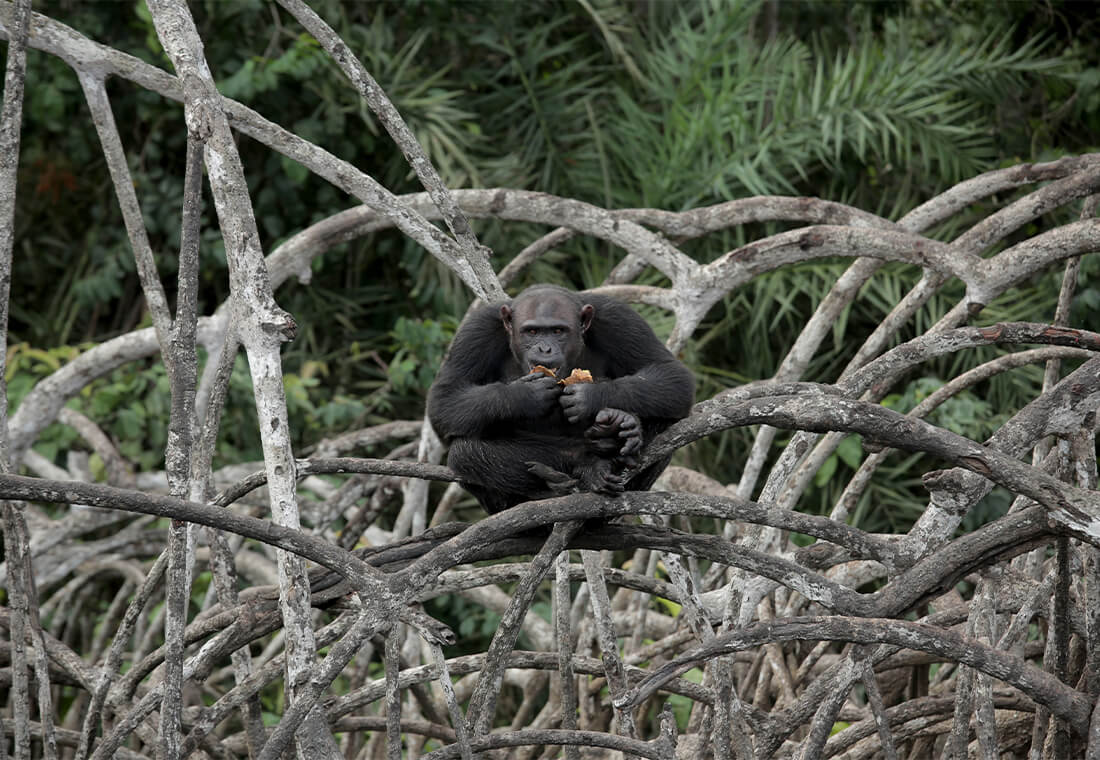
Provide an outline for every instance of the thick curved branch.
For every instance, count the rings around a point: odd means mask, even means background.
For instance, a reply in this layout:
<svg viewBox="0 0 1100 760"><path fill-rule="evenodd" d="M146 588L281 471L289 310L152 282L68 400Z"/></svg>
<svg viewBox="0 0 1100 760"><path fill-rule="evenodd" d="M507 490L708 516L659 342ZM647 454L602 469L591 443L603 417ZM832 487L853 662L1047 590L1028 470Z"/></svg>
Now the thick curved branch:
<svg viewBox="0 0 1100 760"><path fill-rule="evenodd" d="M986 306L1000 294L1057 261L1100 250L1100 217L1071 222L1018 243L990 259L982 259L982 279L980 285L970 295L977 306Z"/></svg>
<svg viewBox="0 0 1100 760"><path fill-rule="evenodd" d="M1054 161L1039 163L1024 163L1016 166L990 171L959 183L907 213L898 223L909 229L922 230L944 221L976 201L1004 191L1030 184L1060 179L1068 175L1090 170L1100 162L1100 153L1078 156L1069 156Z"/></svg>
<svg viewBox="0 0 1100 760"><path fill-rule="evenodd" d="M781 233L759 240L727 253L707 266L712 277L726 288L734 288L761 274L790 264L833 256L856 256L909 263L955 276L964 282L973 277L980 259L974 254L961 254L947 244L899 229L877 229L827 225L816 225Z"/></svg>
<svg viewBox="0 0 1100 760"><path fill-rule="evenodd" d="M446 569L471 560L489 546L506 552L510 549L501 545L503 539L537 526L580 519L604 519L645 510L660 514L679 514L684 507L683 501L693 502L696 497L682 496L680 501L673 501L670 494L631 494L612 500L592 494L578 494L522 504L480 521L456 537L433 549L396 574L392 581L394 590L405 598L418 594ZM705 551L709 558L743 567L750 571L791 584L792 588L830 608L841 608L863 614L871 612L870 602L861 595L787 560L735 546L717 537L661 532L663 539L647 545L674 549L684 542L691 543L695 552ZM605 548L599 544L590 544L596 531L586 531L571 544L578 548ZM650 541L656 539L658 534L652 531L642 531Z"/></svg>
<svg viewBox="0 0 1100 760"><path fill-rule="evenodd" d="M678 212L644 208L624 209L615 213L623 218L659 229L668 236L678 240L697 238L714 232L751 223L785 221L884 229L896 227L894 222L846 204L810 197L776 196L756 196Z"/></svg>
<svg viewBox="0 0 1100 760"><path fill-rule="evenodd" d="M1100 164L1096 163L1095 156L1087 156L1091 162L1080 169L1032 192L984 218L952 242L951 246L977 254L1004 239L1027 223L1071 202L1088 196L1100 189Z"/></svg>
<svg viewBox="0 0 1100 760"><path fill-rule="evenodd" d="M1061 346L1100 351L1100 333L1040 323L1006 322L983 327L966 327L926 334L898 346L848 375L837 383L838 391L853 397L870 389L873 399L882 398L898 376L907 369L927 360L966 349L989 345L1008 345L1035 344Z"/></svg>
<svg viewBox="0 0 1100 760"><path fill-rule="evenodd" d="M1005 354L957 376L930 394L908 412L908 416L925 418L940 405L956 395L996 375L1033 363L1066 359L1088 359L1090 354L1085 350L1069 347L1047 347ZM872 453L864 459L838 499L830 516L832 519L845 520L855 506L874 473L890 454L890 448Z"/></svg>
<svg viewBox="0 0 1100 760"><path fill-rule="evenodd" d="M728 428L765 423L784 429L795 429L821 433L835 431L861 434L867 441L908 451L919 451L935 455L982 476L1016 493L1022 494L1047 507L1051 516L1084 540L1100 545L1100 494L1070 486L1033 467L951 432L874 404L841 397L778 396L772 398L730 403L717 399L698 404L691 417L673 426L659 436L646 450L642 464L655 461L694 440Z"/></svg>

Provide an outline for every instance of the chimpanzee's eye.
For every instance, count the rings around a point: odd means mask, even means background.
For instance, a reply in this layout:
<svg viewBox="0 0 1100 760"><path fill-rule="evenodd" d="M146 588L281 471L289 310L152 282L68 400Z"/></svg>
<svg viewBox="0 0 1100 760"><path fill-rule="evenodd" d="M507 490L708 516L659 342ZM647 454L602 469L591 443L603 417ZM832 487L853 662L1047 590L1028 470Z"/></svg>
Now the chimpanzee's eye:
<svg viewBox="0 0 1100 760"><path fill-rule="evenodd" d="M563 328L558 327L553 329L553 333L555 336L559 336L563 335L565 331L564 328Z"/></svg>

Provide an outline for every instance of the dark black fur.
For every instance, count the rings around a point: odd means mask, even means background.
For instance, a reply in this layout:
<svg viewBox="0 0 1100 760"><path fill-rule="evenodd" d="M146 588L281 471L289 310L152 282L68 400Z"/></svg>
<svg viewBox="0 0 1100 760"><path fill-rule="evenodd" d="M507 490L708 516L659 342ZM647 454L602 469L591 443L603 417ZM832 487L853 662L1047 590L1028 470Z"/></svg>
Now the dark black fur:
<svg viewBox="0 0 1100 760"><path fill-rule="evenodd" d="M574 292L554 286L540 285L529 288L504 306L485 306L470 314L458 330L448 356L429 393L428 414L435 431L450 444L449 465L489 512L498 512L523 501L577 488L606 492L648 489L668 462L654 464L625 483L617 475L646 441L689 412L694 399L694 377L663 345L646 322L631 307L600 294ZM552 378L529 374L532 364L552 366L562 378L576 368L589 370L596 382L560 388Z"/></svg>

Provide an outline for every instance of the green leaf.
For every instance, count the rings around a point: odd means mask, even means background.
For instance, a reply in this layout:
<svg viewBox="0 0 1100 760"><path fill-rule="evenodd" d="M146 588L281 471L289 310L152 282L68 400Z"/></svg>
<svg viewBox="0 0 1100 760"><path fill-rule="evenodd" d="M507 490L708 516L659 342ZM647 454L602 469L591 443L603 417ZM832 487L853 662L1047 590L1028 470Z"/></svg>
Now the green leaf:
<svg viewBox="0 0 1100 760"><path fill-rule="evenodd" d="M847 466L853 470L858 469L861 463L863 455L861 441L861 436L856 435L852 435L844 438L838 446L836 452L838 456Z"/></svg>
<svg viewBox="0 0 1100 760"><path fill-rule="evenodd" d="M815 475L814 482L817 487L822 487L829 483L836 471L838 464L838 456L834 453L827 458Z"/></svg>

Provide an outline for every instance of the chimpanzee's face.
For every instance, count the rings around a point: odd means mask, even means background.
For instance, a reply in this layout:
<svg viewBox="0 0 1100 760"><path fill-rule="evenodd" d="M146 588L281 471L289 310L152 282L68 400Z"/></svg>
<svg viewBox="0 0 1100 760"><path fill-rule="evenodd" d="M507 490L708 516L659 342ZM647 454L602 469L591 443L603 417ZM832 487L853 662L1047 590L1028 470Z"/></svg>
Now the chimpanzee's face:
<svg viewBox="0 0 1100 760"><path fill-rule="evenodd" d="M579 309L568 299L552 293L540 293L517 300L510 306L501 306L502 321L509 334L513 354L524 369L529 371L538 364L554 370L560 377L573 369L584 348L583 334L590 324L595 311L591 305L586 304Z"/></svg>

